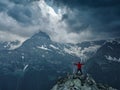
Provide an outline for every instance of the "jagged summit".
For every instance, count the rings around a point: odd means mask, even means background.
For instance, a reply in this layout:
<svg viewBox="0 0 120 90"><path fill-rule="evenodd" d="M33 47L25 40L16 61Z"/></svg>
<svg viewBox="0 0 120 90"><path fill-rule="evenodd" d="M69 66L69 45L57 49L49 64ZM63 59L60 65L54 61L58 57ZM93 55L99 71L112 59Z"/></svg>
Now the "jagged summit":
<svg viewBox="0 0 120 90"><path fill-rule="evenodd" d="M51 40L49 36L49 35L44 32L40 31L41 32L38 32L31 37L30 39L26 40L22 46L24 46L27 47L25 46L32 48L36 46L48 45L53 42Z"/></svg>
<svg viewBox="0 0 120 90"><path fill-rule="evenodd" d="M34 39L36 39L43 38L50 39L49 35L44 32L40 31L31 37Z"/></svg>
<svg viewBox="0 0 120 90"><path fill-rule="evenodd" d="M57 84L50 90L118 90L116 89L115 89L111 87L107 86L109 85L97 84L94 80L94 79L89 76L79 75L68 75L68 76L64 78L60 78L57 82Z"/></svg>

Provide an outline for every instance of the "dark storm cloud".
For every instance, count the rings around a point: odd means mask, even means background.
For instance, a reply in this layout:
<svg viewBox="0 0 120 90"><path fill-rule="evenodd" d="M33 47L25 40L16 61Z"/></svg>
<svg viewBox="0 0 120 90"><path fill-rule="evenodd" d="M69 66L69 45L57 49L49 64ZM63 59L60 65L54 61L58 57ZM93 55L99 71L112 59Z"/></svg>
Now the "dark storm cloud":
<svg viewBox="0 0 120 90"><path fill-rule="evenodd" d="M8 1L9 0L1 0L0 3L0 12L5 11L9 8Z"/></svg>
<svg viewBox="0 0 120 90"><path fill-rule="evenodd" d="M25 5L32 2L36 1L40 1L38 0L8 0L15 3L16 4L21 4Z"/></svg>
<svg viewBox="0 0 120 90"><path fill-rule="evenodd" d="M19 22L21 22L25 24L26 23L31 23L31 19L30 19L32 16L31 11L29 10L30 9L22 6L21 7L19 6L15 6L7 12L9 16L10 16ZM16 12L17 12L17 13L16 14Z"/></svg>
<svg viewBox="0 0 120 90"><path fill-rule="evenodd" d="M0 11L4 11L6 6L5 4L0 2Z"/></svg>
<svg viewBox="0 0 120 90"><path fill-rule="evenodd" d="M71 29L70 28L69 32L75 32L77 33L85 30L89 27L93 28L89 31L93 32L94 35L97 35L99 33L100 36L101 34L101 38L103 34L109 35L105 38L110 37L120 36L120 29L119 31L120 27L120 0L53 0L56 5L62 6L66 6L72 10L74 12L71 14L68 12L67 14L63 15L63 20L65 20L69 25Z"/></svg>
<svg viewBox="0 0 120 90"><path fill-rule="evenodd" d="M118 6L120 5L120 1L118 0L54 0L55 3L59 5L62 4L72 7L79 7L84 6L93 7L97 8L96 7L98 8L99 7L105 7Z"/></svg>
<svg viewBox="0 0 120 90"><path fill-rule="evenodd" d="M120 9L120 1L118 0L46 0L46 2L43 0L0 0L0 36L1 34L5 41L5 38L10 39L9 37L5 37L6 33L11 33L11 35L15 36L17 35L21 37L29 37L40 30L41 30L49 34L52 38L52 40L60 42L75 43L81 42L86 40L103 39L118 36L120 36ZM1 41L3 39L1 38L0 38Z"/></svg>

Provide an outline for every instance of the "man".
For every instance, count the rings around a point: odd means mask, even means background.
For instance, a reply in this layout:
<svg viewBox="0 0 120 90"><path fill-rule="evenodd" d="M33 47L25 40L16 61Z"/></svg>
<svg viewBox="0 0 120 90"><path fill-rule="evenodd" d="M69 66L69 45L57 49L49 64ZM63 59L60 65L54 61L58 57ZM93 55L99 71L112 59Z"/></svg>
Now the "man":
<svg viewBox="0 0 120 90"><path fill-rule="evenodd" d="M75 63L73 64L77 66L77 75L79 72L79 70L81 74L83 74L82 71L82 69L81 69L84 64L83 64L79 62L77 63Z"/></svg>

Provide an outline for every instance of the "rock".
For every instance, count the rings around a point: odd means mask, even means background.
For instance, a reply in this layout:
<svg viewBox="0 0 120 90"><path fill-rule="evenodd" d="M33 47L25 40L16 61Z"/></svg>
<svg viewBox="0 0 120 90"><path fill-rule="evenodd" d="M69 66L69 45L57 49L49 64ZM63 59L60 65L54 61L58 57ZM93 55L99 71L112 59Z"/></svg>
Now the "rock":
<svg viewBox="0 0 120 90"><path fill-rule="evenodd" d="M51 90L118 90L116 89L113 88L108 86L109 85L97 84L93 78L89 76L79 75L66 75L68 76L64 78L60 78L57 83Z"/></svg>

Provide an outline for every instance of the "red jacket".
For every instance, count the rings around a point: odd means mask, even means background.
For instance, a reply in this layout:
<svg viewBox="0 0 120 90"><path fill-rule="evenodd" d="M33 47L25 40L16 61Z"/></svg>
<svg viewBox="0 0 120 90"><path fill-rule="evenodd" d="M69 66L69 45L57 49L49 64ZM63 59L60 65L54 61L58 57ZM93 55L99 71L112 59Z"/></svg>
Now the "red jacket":
<svg viewBox="0 0 120 90"><path fill-rule="evenodd" d="M73 64L77 66L77 69L81 69L82 65L85 65L80 63L78 63Z"/></svg>

